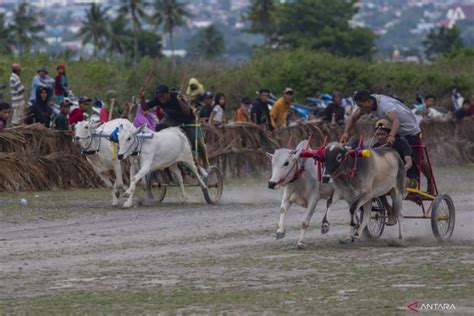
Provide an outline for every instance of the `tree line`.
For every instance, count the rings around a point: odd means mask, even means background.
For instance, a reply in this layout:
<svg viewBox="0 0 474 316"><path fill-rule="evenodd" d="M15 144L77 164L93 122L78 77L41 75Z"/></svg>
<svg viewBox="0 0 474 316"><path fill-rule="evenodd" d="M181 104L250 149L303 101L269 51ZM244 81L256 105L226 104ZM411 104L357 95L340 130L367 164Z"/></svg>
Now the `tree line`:
<svg viewBox="0 0 474 316"><path fill-rule="evenodd" d="M376 50L375 43L376 36L370 29L351 25L351 20L358 10L355 0L299 0L283 2L276 0L251 0L250 6L241 19L247 23L246 32L263 35L263 48L273 50L292 50L301 48L317 51L325 51L337 56L346 56L371 59ZM87 10L78 35L84 44L93 44L93 57L108 56L130 58L135 64L143 56L157 57L160 53L162 46L161 33L165 34L169 40L172 56L174 51L174 33L176 28L184 26L192 15L187 9L187 3L176 0L121 0L117 15L112 17L110 8L93 3ZM26 3L22 3L14 13L12 23L7 26L4 14L0 14L0 54L10 54L15 52L19 55L29 52L34 44L44 44L44 39L37 35L44 30L44 24L40 22L43 17ZM216 24L202 29L189 40L188 47L191 56L199 56L205 59L212 59L223 54L225 47L223 35ZM426 57L432 59L464 47L459 28L450 29L440 28L430 31L423 43Z"/></svg>

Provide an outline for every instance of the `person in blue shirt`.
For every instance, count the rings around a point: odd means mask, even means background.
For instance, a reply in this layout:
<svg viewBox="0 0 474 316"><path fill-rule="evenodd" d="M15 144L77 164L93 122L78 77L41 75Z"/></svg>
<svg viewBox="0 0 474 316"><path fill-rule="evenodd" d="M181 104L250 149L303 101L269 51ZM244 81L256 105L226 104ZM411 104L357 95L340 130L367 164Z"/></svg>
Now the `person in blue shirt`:
<svg viewBox="0 0 474 316"><path fill-rule="evenodd" d="M37 92L39 87L44 87L48 89L48 102L50 101L52 96L53 90L53 86L55 82L55 80L48 75L48 71L46 67L42 67L37 71L37 75L33 78L31 92L30 100L33 104L36 100L36 98Z"/></svg>

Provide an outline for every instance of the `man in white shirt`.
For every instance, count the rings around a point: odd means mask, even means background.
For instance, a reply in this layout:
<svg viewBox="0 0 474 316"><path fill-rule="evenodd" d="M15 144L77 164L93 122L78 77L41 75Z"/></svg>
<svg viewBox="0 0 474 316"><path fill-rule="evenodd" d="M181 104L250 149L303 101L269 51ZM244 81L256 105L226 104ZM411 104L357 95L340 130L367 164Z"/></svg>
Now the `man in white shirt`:
<svg viewBox="0 0 474 316"><path fill-rule="evenodd" d="M404 137L408 142L412 146L420 145L421 130L415 115L400 101L391 97L383 95L371 94L366 91L358 91L354 98L358 108L348 120L343 133L340 138L340 142L346 142L349 136L348 133L355 124L358 119L364 114L369 114L373 117L380 119L386 119L390 121L392 128L387 138L388 145L393 146L396 137ZM428 181L428 193L433 194L434 188L433 179L428 165L425 160L421 156L421 168L424 175ZM419 159L419 153L418 148L413 148L412 157L414 163L418 163Z"/></svg>
<svg viewBox="0 0 474 316"><path fill-rule="evenodd" d="M10 79L10 84L11 106L13 111L12 116L12 125L18 125L23 123L24 117L27 109L27 105L25 101L24 94L25 88L21 81L20 77L22 69L20 64L12 64L11 67L12 73Z"/></svg>

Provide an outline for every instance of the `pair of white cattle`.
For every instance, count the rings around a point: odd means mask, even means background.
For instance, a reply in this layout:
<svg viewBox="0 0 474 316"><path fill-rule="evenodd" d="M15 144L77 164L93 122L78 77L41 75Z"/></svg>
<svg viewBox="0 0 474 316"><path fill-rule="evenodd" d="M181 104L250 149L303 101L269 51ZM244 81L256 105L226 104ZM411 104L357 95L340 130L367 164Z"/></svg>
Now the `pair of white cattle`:
<svg viewBox="0 0 474 316"><path fill-rule="evenodd" d="M187 200L181 173L178 167L178 163L184 164L187 168L193 172L202 188L207 188L202 180L194 163L190 144L187 138L179 128L168 128L158 132L151 131L144 126L135 128L131 122L125 119L116 119L103 124L89 121L83 121L76 124L74 138L81 146L81 151L85 153L88 161L107 187L112 188L112 205L118 205L121 190L126 190L124 196L126 200L122 206L126 208L131 207L133 203L133 197L137 183L151 171L169 169L181 187L182 199ZM123 181L121 160L130 159L130 185L127 189ZM109 178L110 171L115 174L115 181L113 185ZM115 134L115 142L110 141L111 134Z"/></svg>

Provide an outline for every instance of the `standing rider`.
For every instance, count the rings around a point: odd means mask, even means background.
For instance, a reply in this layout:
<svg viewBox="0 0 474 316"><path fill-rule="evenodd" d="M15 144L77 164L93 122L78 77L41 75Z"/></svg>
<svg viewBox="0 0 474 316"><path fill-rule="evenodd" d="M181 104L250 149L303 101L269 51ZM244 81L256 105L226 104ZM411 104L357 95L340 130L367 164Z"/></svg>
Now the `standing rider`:
<svg viewBox="0 0 474 316"><path fill-rule="evenodd" d="M170 91L167 85L159 85L155 91L155 97L147 103L144 96L144 88L140 92L140 104L144 112L147 111L157 106L163 110L165 114L162 120L156 126L156 131L175 126L181 126L191 143L193 150L196 150L195 145L196 127L191 125L196 124L195 116L191 107L188 103L184 96L174 91ZM202 160L205 167L207 167L206 150L201 140L201 137L198 137L198 153Z"/></svg>
<svg viewBox="0 0 474 316"><path fill-rule="evenodd" d="M418 122L414 114L400 101L391 97L383 95L371 94L366 91L358 91L354 98L358 108L346 123L345 129L340 139L340 142L346 142L349 136L348 132L350 131L358 119L364 114L370 114L374 117L380 119L384 118L389 120L391 124L391 130L387 138L387 144L391 146L395 143L397 137L403 135L410 145L419 145L421 130ZM426 161L422 160L422 171L428 181L428 193L433 194L434 189L432 176ZM419 155L418 148L413 148L412 154L413 162L417 164Z"/></svg>

